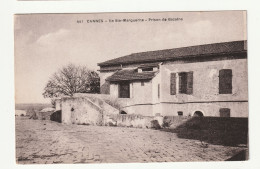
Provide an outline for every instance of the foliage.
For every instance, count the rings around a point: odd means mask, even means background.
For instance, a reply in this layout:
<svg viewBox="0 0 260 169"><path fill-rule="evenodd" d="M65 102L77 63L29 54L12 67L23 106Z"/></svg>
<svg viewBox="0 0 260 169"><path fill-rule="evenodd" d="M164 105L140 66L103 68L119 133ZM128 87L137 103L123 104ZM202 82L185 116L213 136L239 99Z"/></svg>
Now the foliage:
<svg viewBox="0 0 260 169"><path fill-rule="evenodd" d="M29 117L29 119L35 119L33 120L38 119L37 111L38 112L40 112L36 110L32 108L32 109L27 110L27 114Z"/></svg>
<svg viewBox="0 0 260 169"><path fill-rule="evenodd" d="M94 71L88 69L84 66L78 66L71 64L68 65L58 70L57 72L53 74L45 86L43 96L46 98L53 98L58 97L64 95L71 96L75 93L99 93L100 87L100 79L97 73Z"/></svg>
<svg viewBox="0 0 260 169"><path fill-rule="evenodd" d="M156 129L161 129L161 127L158 121L159 120L152 120L151 123L151 128L155 129L158 130Z"/></svg>

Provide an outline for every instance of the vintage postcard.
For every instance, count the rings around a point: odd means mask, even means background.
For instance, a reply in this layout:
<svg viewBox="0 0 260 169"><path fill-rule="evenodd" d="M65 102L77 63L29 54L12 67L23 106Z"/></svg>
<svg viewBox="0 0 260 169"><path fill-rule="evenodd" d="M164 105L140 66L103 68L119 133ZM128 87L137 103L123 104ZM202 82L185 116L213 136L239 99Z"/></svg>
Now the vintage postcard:
<svg viewBox="0 0 260 169"><path fill-rule="evenodd" d="M134 163L212 161L244 161L249 159L248 128L248 77L247 54L247 11L201 11L199 12L158 12L136 13L99 13L65 14L18 14L14 15L15 69L15 102L16 160L17 164L96 163Z"/></svg>

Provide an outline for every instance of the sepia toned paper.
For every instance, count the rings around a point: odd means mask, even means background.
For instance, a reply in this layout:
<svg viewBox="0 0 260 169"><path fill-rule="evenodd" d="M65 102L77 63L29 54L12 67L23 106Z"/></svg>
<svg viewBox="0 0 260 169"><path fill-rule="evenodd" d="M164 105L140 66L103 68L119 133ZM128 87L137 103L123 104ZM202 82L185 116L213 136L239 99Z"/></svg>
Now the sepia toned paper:
<svg viewBox="0 0 260 169"><path fill-rule="evenodd" d="M248 160L248 82L247 59L247 29L246 11L213 11L211 12L164 12L130 13L32 14L18 14L14 16L15 66L16 139L16 164L95 163L134 163L212 161L241 161ZM89 86L82 90L71 88L71 84L81 83L83 75L79 76L78 81L69 81L75 77L68 77L74 68L70 65L85 66L90 74L97 74L99 82L98 89L94 90ZM69 91L56 97L46 97L46 88L55 77L53 73L61 71L70 66L69 72L62 77L70 79L64 88Z"/></svg>

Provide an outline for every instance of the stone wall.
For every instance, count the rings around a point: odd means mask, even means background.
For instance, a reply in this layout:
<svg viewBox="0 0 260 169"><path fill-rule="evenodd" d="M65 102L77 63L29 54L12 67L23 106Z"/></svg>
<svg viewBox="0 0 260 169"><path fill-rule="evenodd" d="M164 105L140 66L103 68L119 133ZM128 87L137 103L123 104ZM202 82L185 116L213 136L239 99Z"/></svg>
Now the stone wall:
<svg viewBox="0 0 260 169"><path fill-rule="evenodd" d="M42 120L50 120L50 118L54 111L49 111L47 112L36 112L37 119Z"/></svg>
<svg viewBox="0 0 260 169"><path fill-rule="evenodd" d="M62 116L61 114L62 119L62 123L71 124L76 124L97 125L102 125L104 116L108 114L119 114L119 110L118 110L113 107L109 105L103 100L100 98L96 97L93 95L89 96L85 95L83 96L65 97L61 99L62 105Z"/></svg>
<svg viewBox="0 0 260 169"><path fill-rule="evenodd" d="M185 63L166 63L161 66L161 92L162 114L176 116L178 111L183 111L184 115L192 115L196 111L202 111L205 116L219 116L219 108L229 108L231 111L231 117L248 117L248 84L247 61L246 59L234 59L236 60L231 60L211 61L207 62ZM178 93L178 83L176 84L177 92L174 96L170 94L170 73L188 72L193 71L193 94L182 94ZM219 94L219 69L232 69L232 94ZM176 83L178 80L177 76Z"/></svg>
<svg viewBox="0 0 260 169"><path fill-rule="evenodd" d="M132 105L124 107L120 109L120 112L124 111L125 112L128 114L133 114L145 116L153 116L153 105L151 104L132 104Z"/></svg>
<svg viewBox="0 0 260 169"><path fill-rule="evenodd" d="M62 123L71 124L83 124L100 125L102 122L102 109L94 104L93 104L86 98L80 97L78 98L62 98Z"/></svg>
<svg viewBox="0 0 260 169"><path fill-rule="evenodd" d="M55 110L57 111L61 110L61 99L55 99Z"/></svg>
<svg viewBox="0 0 260 169"><path fill-rule="evenodd" d="M190 102L221 101L247 100L248 100L248 86L247 59L237 59L235 60L209 61L210 62L183 63L176 64L172 63L168 63L161 66L162 86L162 102ZM191 95L178 93L178 91L176 95L170 95L170 73L188 72L193 70L193 92ZM219 69L232 69L232 94L219 94ZM178 88L178 84L175 86Z"/></svg>
<svg viewBox="0 0 260 169"><path fill-rule="evenodd" d="M153 107L153 102L157 102L159 101L158 96L158 84L159 78L155 78L157 79L153 79L154 83L152 83L152 80L148 81L143 81L143 85L142 86L141 81L135 82L131 82L130 85L130 98L118 98L117 100L121 107L120 111L124 111L128 114L134 114L146 116L152 116L155 114L153 110L154 106ZM111 97L115 98L118 97L118 83L114 83L110 85ZM152 90L155 88L157 90ZM155 95L156 97L152 96Z"/></svg>
<svg viewBox="0 0 260 169"><path fill-rule="evenodd" d="M220 117L220 109L222 108L226 108L230 109L230 117L248 117L248 102L224 102L200 103L186 103L180 104L182 103L178 103L164 102L166 103L161 103L161 108L162 114L160 115L167 116L177 116L179 111L183 112L183 116L193 116L196 111L198 111L202 112L204 116L213 116Z"/></svg>
<svg viewBox="0 0 260 169"><path fill-rule="evenodd" d="M143 81L143 86L141 85L141 81L138 81L130 82L130 98L119 98L123 100L127 100L127 105L144 104L152 103L153 95L152 96L153 90L152 85L153 85L151 80L149 81ZM119 89L118 91L118 83L111 83L110 86L110 95L113 97L118 98L119 94L118 96Z"/></svg>
<svg viewBox="0 0 260 169"><path fill-rule="evenodd" d="M153 120L157 120L158 121L155 117L151 116L146 116L131 114L133 115L111 115L107 116L107 117L104 124L108 126L113 126L126 127L143 128L152 128L154 127L152 123ZM160 118L162 119L162 117L157 117Z"/></svg>

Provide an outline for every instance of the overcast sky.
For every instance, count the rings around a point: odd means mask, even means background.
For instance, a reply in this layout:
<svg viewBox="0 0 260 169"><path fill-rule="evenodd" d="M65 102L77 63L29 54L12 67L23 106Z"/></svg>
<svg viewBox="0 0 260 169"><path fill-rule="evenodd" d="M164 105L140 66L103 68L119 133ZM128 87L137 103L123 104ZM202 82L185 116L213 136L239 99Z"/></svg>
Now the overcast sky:
<svg viewBox="0 0 260 169"><path fill-rule="evenodd" d="M157 13L132 13L68 14L50 14L16 15L15 18L15 85L16 103L37 103L50 102L42 97L43 90L45 85L52 74L64 65L71 63L86 65L88 68L96 70L98 69L97 63L136 52L140 52L204 44L229 41L242 40L246 40L246 15L240 11L235 11L225 12L185 12ZM140 22L126 22L116 23L106 22L110 19L143 19L148 21ZM149 21L149 18L159 19L164 18L182 18L182 21ZM92 20L97 18L104 21L101 23L87 23L87 20ZM77 20L83 20L83 23L77 23Z"/></svg>

